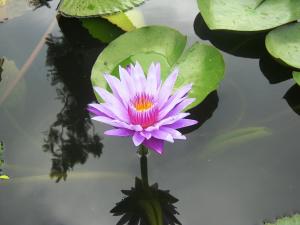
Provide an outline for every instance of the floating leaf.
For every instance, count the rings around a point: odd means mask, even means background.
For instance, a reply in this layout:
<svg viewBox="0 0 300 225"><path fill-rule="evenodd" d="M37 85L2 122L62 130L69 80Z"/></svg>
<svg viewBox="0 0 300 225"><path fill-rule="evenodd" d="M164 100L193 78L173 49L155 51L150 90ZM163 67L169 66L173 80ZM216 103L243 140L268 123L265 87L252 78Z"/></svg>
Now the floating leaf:
<svg viewBox="0 0 300 225"><path fill-rule="evenodd" d="M278 219L273 223L264 223L264 225L299 225L300 223L300 214L295 214L295 215L287 217L280 218Z"/></svg>
<svg viewBox="0 0 300 225"><path fill-rule="evenodd" d="M82 1L74 0L61 0L61 1L58 8L59 12L66 16L81 17L102 16L126 11L135 7L143 3L145 1L143 0L86 0Z"/></svg>
<svg viewBox="0 0 300 225"><path fill-rule="evenodd" d="M266 40L266 45L267 49L271 55L275 58L280 60L289 65L296 68L300 68L300 23L292 23L294 24L289 24L278 28L272 31L267 35Z"/></svg>
<svg viewBox="0 0 300 225"><path fill-rule="evenodd" d="M193 83L194 87L190 97L196 97L197 99L192 106L199 104L206 96L217 88L224 75L224 63L222 55L214 47L198 43L196 43L184 53L183 52L186 45L186 37L177 31L168 27L158 26L147 26L124 34L109 44L99 56L92 70L92 82L94 86L106 87L106 82L101 74L108 73L115 75L119 75L117 71L119 65L125 66L136 61L140 62L146 72L151 62L160 62L162 67L162 76L165 77L173 68L178 67L180 71L179 79L176 83L176 88L188 83Z"/></svg>
<svg viewBox="0 0 300 225"><path fill-rule="evenodd" d="M294 71L293 74L293 78L300 87L300 72Z"/></svg>
<svg viewBox="0 0 300 225"><path fill-rule="evenodd" d="M9 176L5 175L0 175L0 180L9 180L11 178Z"/></svg>
<svg viewBox="0 0 300 225"><path fill-rule="evenodd" d="M210 29L222 29L242 31L252 31L265 30L279 26L296 20L300 18L300 0L249 0L245 1L229 0L198 0L199 9Z"/></svg>

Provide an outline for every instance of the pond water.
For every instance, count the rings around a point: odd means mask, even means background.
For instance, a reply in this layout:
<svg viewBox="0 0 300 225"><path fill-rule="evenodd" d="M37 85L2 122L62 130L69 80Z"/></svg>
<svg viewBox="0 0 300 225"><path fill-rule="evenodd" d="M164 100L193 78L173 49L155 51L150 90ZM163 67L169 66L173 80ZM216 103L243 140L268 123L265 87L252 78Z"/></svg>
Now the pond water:
<svg viewBox="0 0 300 225"><path fill-rule="evenodd" d="M132 188L136 176L140 175L139 161L131 140L102 136L108 127L99 123L91 122L85 108L94 98L90 82L90 74L93 63L105 45L95 40L73 20L62 20L58 26L55 9L58 1L50 2L51 8L41 7L33 11L28 9L17 17L9 19L0 24L0 52L4 61L0 91L0 139L5 143L5 172L11 177L11 181L0 181L0 225L100 225L116 224L121 217L111 215L110 211L124 196L120 191ZM147 25L158 24L170 26L187 35L189 42L210 42L222 50L226 64L225 78L217 92L211 93L202 104L191 112L193 117L199 120L200 125L187 134L187 140L166 145L165 153L161 156L153 153L148 157L149 183L159 183L159 188L167 190L179 200L175 205L180 215L176 216L183 225L249 225L260 224L265 220L272 220L280 216L292 214L300 209L299 149L298 144L300 122L299 113L300 88L295 85L293 80L288 80L289 70L275 62L266 54L263 43L264 32L252 35L217 31L209 31L203 22L195 1L165 0L151 0L139 8Z"/></svg>

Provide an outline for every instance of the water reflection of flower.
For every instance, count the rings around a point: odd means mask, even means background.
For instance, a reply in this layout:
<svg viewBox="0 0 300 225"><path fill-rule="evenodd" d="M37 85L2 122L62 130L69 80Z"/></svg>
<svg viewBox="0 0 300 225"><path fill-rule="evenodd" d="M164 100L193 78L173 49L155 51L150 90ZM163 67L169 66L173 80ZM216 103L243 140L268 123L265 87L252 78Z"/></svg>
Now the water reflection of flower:
<svg viewBox="0 0 300 225"><path fill-rule="evenodd" d="M139 151L140 156L141 178L135 178L135 186L128 190L124 190L120 191L126 196L110 211L115 216L122 216L116 225L177 225L181 225L180 221L176 217L176 215L179 215L174 204L178 202L178 199L171 195L168 190L160 190L157 183L150 185L148 183L148 175L147 158L148 150L142 146Z"/></svg>
<svg viewBox="0 0 300 225"><path fill-rule="evenodd" d="M120 80L111 75L105 74L104 76L112 92L111 93L102 88L94 87L95 91L104 101L104 103L96 104L89 104L88 110L93 114L92 119L111 125L116 128L105 132L105 134L115 136L132 136L133 141L136 146L143 145L161 154L163 150L164 141L174 142L174 139L187 139L177 129L193 125L198 121L184 118L190 114L182 111L194 101L194 99L188 98L188 94L192 87L191 83L178 90L173 94L172 93L179 72L177 68L169 75L163 84L160 75L160 63L152 64L149 69L147 77L145 77L144 72L140 65L137 62L136 65L130 65L128 69L119 68Z"/></svg>

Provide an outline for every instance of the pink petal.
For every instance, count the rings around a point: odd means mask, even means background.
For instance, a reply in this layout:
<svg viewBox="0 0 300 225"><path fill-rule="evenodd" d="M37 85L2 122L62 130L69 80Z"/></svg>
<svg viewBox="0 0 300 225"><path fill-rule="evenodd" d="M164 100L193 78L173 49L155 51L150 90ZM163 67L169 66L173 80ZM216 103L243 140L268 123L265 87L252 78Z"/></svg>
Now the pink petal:
<svg viewBox="0 0 300 225"><path fill-rule="evenodd" d="M163 140L155 139L157 138L152 138L148 140L144 140L143 145L146 147L151 149L160 154L162 154L164 145L164 141Z"/></svg>
<svg viewBox="0 0 300 225"><path fill-rule="evenodd" d="M120 128L118 129L114 129L105 131L104 133L105 135L114 136L119 136L123 137L132 136L134 133L134 131L126 129Z"/></svg>
<svg viewBox="0 0 300 225"><path fill-rule="evenodd" d="M145 137L144 137L139 133L141 132L135 132L133 136L133 142L135 146L139 146L145 139Z"/></svg>

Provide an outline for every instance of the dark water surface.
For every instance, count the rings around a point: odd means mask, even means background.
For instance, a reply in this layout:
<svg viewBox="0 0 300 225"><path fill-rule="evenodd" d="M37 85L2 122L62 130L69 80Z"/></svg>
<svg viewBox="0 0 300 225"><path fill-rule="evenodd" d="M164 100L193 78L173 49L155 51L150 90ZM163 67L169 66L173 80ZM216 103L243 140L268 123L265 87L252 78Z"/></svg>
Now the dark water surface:
<svg viewBox="0 0 300 225"><path fill-rule="evenodd" d="M91 122L85 109L86 104L94 100L89 78L92 65L105 45L94 40L81 30L74 31L68 21L58 26L56 20L55 2L51 2L51 9L44 7L34 11L26 11L23 15L0 24L0 51L5 60L0 86L1 100L8 88L12 90L6 99L0 103L0 138L5 144L6 173L12 177L8 182L0 182L0 225L115 225L120 218L111 216L110 211L122 198L121 189L128 189L133 186L135 176L139 176L139 161L131 140L102 136L107 126ZM196 41L212 43L222 50L226 63L225 78L217 92L212 93L201 106L193 111L193 117L198 118L201 126L187 135L187 140L166 145L165 153L161 156L152 153L148 161L150 183L157 182L162 189L169 189L179 201L176 205L180 214L177 218L185 225L259 225L266 219L271 220L276 217L300 211L300 167L299 130L300 126L299 109L300 90L292 80L287 80L289 71L270 59L264 50L263 40L264 34L249 35L224 32L210 32L203 22L195 1L167 0L150 0L140 8L147 25L154 24L168 25L186 34L190 44ZM51 23L55 25L35 57L29 58ZM17 86L13 85L18 80Z"/></svg>

